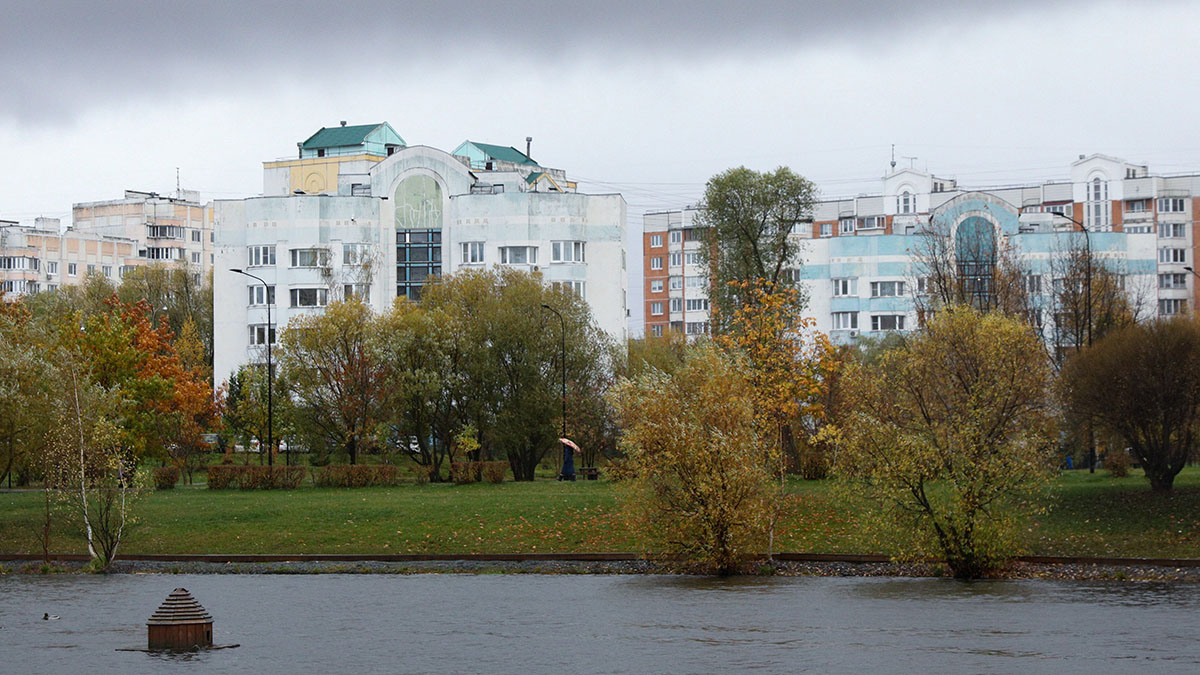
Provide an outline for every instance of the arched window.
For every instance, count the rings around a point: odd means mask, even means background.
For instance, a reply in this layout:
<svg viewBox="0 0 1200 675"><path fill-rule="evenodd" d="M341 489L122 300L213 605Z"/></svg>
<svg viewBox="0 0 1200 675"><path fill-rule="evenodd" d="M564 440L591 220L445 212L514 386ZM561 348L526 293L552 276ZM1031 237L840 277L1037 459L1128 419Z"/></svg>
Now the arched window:
<svg viewBox="0 0 1200 675"><path fill-rule="evenodd" d="M1111 205L1108 199L1108 184L1105 176L1098 174L1094 174L1086 185L1085 224L1089 230L1095 230L1100 231L1109 229L1111 225Z"/></svg>
<svg viewBox="0 0 1200 675"><path fill-rule="evenodd" d="M899 197L899 204L898 211L902 214L911 214L916 212L915 201L915 197L909 190L904 190Z"/></svg>

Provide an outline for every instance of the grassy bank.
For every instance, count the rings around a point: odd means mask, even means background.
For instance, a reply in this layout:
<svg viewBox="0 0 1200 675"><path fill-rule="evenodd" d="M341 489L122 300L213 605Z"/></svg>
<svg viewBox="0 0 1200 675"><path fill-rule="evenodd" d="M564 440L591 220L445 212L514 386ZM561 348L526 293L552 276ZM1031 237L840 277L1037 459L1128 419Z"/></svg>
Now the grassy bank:
<svg viewBox="0 0 1200 675"><path fill-rule="evenodd" d="M466 486L409 484L391 488L335 489L306 487L291 491L214 491L192 486L151 493L138 504L136 523L123 549L127 553L473 553L641 551L646 547L622 519L618 506L619 486L604 481L567 484L545 480L532 483L477 484ZM1200 470L1192 468L1177 478L1175 495L1153 495L1139 472L1120 480L1103 473L1070 472L1060 478L1052 510L1032 523L1028 535L1029 554L1149 557L1200 557ZM797 498L779 532L780 550L828 553L890 553L885 545L873 545L861 524L863 513L842 503L829 482L795 481L788 488ZM0 552L39 553L42 494L37 492L0 492ZM65 513L56 514L52 549L62 552L84 552L82 538Z"/></svg>

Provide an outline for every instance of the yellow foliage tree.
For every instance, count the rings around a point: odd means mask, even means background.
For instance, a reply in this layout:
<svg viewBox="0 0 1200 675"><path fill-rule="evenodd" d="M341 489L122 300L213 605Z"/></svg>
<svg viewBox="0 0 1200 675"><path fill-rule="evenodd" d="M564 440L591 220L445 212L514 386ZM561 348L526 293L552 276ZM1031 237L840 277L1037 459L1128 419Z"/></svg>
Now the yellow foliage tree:
<svg viewBox="0 0 1200 675"><path fill-rule="evenodd" d="M856 480L853 485L881 504L889 538L909 537L901 556L916 558L939 553L957 578L978 578L1003 565L1018 544L1016 536L1029 515L1040 508L1037 497L1054 473L1055 417L1049 397L1050 371L1034 332L1018 320L994 313L985 315L970 307L957 306L938 313L924 330L883 355L877 368L861 367L853 379L852 411L843 430L846 440L838 459L838 471Z"/></svg>
<svg viewBox="0 0 1200 675"><path fill-rule="evenodd" d="M752 399L742 366L710 345L690 350L682 366L671 375L651 368L634 379L621 380L611 396L625 431L620 444L629 457L632 473L626 504L656 544L669 553L678 554L701 570L714 571L723 575L733 573L764 544L771 505L770 473L762 460L762 447Z"/></svg>

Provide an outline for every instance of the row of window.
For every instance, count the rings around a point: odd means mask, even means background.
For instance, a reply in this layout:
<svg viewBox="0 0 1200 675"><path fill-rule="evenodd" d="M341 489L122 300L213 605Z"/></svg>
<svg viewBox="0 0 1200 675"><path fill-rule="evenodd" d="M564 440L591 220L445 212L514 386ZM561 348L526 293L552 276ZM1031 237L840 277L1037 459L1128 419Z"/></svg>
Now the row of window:
<svg viewBox="0 0 1200 675"><path fill-rule="evenodd" d="M673 274L668 281L670 290L680 290L684 288L695 289L700 289L705 287L705 278L697 276L684 277ZM664 291L664 281L661 279L654 279L650 281L650 292L656 293Z"/></svg>
<svg viewBox="0 0 1200 675"><path fill-rule="evenodd" d="M289 290L290 307L325 307L328 303L329 297L327 288L298 288ZM248 305L253 306L275 305L275 285L255 285L248 287ZM342 289L344 299L358 298L369 302L369 284L343 284Z"/></svg>
<svg viewBox="0 0 1200 675"><path fill-rule="evenodd" d="M702 298L693 298L689 299L677 298L669 298L670 312L679 312L684 311L685 306L687 311L707 311L710 307L710 303L708 299ZM660 301L655 301L650 303L650 313L655 316L663 314L664 304Z"/></svg>
<svg viewBox="0 0 1200 675"><path fill-rule="evenodd" d="M873 314L871 318L871 331L900 330L905 330L905 314ZM832 330L857 330L859 326L858 320L859 312L833 312L832 317Z"/></svg>
<svg viewBox="0 0 1200 675"><path fill-rule="evenodd" d="M40 259L30 256L0 256L0 270L39 270L40 266Z"/></svg>
<svg viewBox="0 0 1200 675"><path fill-rule="evenodd" d="M683 331L687 335L692 336L707 335L710 329L710 323L706 321L690 322L673 321L670 324L671 329L675 331ZM664 333L664 324L656 324L649 327L650 335L654 337L662 337Z"/></svg>

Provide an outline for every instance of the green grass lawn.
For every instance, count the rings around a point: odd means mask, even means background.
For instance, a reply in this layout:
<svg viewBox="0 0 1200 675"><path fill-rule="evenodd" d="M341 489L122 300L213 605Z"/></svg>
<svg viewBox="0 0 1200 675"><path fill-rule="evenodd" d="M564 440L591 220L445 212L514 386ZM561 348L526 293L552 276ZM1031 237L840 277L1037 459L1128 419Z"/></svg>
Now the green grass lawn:
<svg viewBox="0 0 1200 675"><path fill-rule="evenodd" d="M343 489L305 487L294 491L215 491L188 486L148 494L137 504L137 521L121 550L126 553L495 553L641 551L646 548L624 520L618 506L620 487L605 481L564 483L541 479L533 483L476 484L467 486L407 484L389 488ZM1051 511L1029 525L1028 551L1035 554L1152 557L1200 557L1200 469L1191 468L1179 476L1173 496L1153 495L1139 471L1125 479L1112 479L1105 473L1070 472L1060 478ZM858 510L844 505L829 481L794 481L788 488L797 498L778 534L779 550L827 553L891 553L872 543ZM42 494L35 492L0 493L0 552L40 553ZM77 528L64 513L56 515L52 549L61 552L82 552L86 549Z"/></svg>

